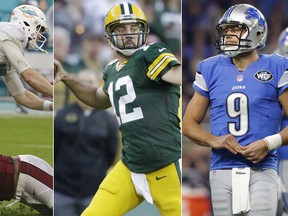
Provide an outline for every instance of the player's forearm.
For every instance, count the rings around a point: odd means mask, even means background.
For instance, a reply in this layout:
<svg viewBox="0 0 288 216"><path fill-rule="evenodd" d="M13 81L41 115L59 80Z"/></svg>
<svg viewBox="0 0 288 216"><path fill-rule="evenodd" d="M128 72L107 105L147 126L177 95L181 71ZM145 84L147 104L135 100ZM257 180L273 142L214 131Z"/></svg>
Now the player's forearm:
<svg viewBox="0 0 288 216"><path fill-rule="evenodd" d="M288 126L286 126L279 134L281 135L282 141L282 146L287 145L288 145Z"/></svg>
<svg viewBox="0 0 288 216"><path fill-rule="evenodd" d="M102 91L102 88L98 88L79 81L70 76L63 68L58 60L54 59L54 63L55 83L62 81L73 93L79 100L88 105L97 109L105 109L111 106L108 96Z"/></svg>
<svg viewBox="0 0 288 216"><path fill-rule="evenodd" d="M15 101L21 105L22 105L30 109L43 111L52 111L53 109L53 104L52 102L43 100L39 98L34 94L33 93L28 91L29 90L25 90L22 94L14 96Z"/></svg>
<svg viewBox="0 0 288 216"><path fill-rule="evenodd" d="M61 80L73 93L79 100L88 105L97 109L103 109L107 107L101 107L101 101L96 97L96 93L98 89L98 88L83 83L75 79L69 75L65 75Z"/></svg>
<svg viewBox="0 0 288 216"><path fill-rule="evenodd" d="M196 143L202 146L211 147L211 140L213 140L213 135L210 133L206 131L196 122L187 122L183 121L182 128L183 135L185 136Z"/></svg>
<svg viewBox="0 0 288 216"><path fill-rule="evenodd" d="M167 82L177 85L179 85L180 86L182 82L182 78L181 73L182 73L181 66L175 66L171 68L167 73L162 76L162 79Z"/></svg>
<svg viewBox="0 0 288 216"><path fill-rule="evenodd" d="M53 97L53 87L48 81L48 80L39 73L33 69L31 68L29 68L29 69L21 73L22 78L34 89L39 92L43 94L48 96Z"/></svg>
<svg viewBox="0 0 288 216"><path fill-rule="evenodd" d="M279 100L280 104L281 104L284 111L284 116L282 120L282 124L281 126L282 130L279 134L281 135L282 141L282 146L284 145L288 145L288 89L287 89L280 95Z"/></svg>

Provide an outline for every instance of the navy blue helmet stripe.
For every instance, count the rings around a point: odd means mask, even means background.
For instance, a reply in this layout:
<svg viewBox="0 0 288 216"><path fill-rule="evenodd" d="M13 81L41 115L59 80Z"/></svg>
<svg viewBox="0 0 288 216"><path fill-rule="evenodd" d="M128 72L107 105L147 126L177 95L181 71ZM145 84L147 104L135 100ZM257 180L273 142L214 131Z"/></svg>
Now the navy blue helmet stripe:
<svg viewBox="0 0 288 216"><path fill-rule="evenodd" d="M224 19L226 19L230 16L232 12L235 8L237 6L234 6L230 7L227 11L224 16Z"/></svg>

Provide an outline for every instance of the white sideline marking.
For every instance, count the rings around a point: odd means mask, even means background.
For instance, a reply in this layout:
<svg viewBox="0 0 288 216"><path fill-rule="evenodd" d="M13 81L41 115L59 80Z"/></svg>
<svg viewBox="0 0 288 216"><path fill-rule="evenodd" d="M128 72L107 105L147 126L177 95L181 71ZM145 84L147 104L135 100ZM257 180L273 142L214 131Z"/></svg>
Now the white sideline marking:
<svg viewBox="0 0 288 216"><path fill-rule="evenodd" d="M31 144L25 145L27 144L8 144L11 146L16 146L20 147L18 146L25 147L40 148L44 148L49 149L47 148L52 148L52 144L50 145L43 145Z"/></svg>

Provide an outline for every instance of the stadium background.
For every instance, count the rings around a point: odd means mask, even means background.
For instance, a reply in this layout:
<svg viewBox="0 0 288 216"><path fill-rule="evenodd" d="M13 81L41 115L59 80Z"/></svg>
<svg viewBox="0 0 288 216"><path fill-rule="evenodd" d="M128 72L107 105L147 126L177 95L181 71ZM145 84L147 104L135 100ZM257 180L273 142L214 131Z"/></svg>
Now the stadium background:
<svg viewBox="0 0 288 216"><path fill-rule="evenodd" d="M29 110L20 106L18 106L10 95L2 79L0 79L0 122L1 126L0 135L0 146L1 154L13 156L21 154L30 154L35 155L47 161L51 165L53 166L53 112L44 112ZM34 51L25 51L25 57L32 67L36 69L41 73L52 83L53 81L52 71L53 61L53 51L52 46L53 42L51 34L53 34L52 0L41 0L39 1L41 9L45 12L49 25L50 34L47 35L48 40L44 48L48 50L48 54L46 54ZM39 213L28 207L22 204L16 203L10 208L4 208L13 201L1 202L0 205L0 215L14 215L29 216L40 215ZM13 8L21 4L26 3L34 4L38 1L0 0L0 21L5 22L9 21L10 14ZM35 92L34 93L43 98L50 100L53 99ZM24 83L25 86L31 90L29 86Z"/></svg>
<svg viewBox="0 0 288 216"><path fill-rule="evenodd" d="M229 0L195 0L191 1L187 0L182 0L182 65L183 69L182 76L182 89L183 114L187 105L193 94L192 86L198 62L208 57L218 54L213 44L213 40L216 33L216 26L220 18L229 7L235 4L246 3L253 5L259 9L265 17L268 24L268 37L265 49L259 52L269 54L274 52L277 46L278 37L282 30L288 26L288 0ZM183 203L182 201L183 216L189 216L193 215L202 216L208 216L212 215L210 208L209 189L209 184L208 175L210 163L210 149L193 144L190 140L183 136L182 143L182 164L183 172L182 183ZM209 116L207 115L202 125L209 131Z"/></svg>

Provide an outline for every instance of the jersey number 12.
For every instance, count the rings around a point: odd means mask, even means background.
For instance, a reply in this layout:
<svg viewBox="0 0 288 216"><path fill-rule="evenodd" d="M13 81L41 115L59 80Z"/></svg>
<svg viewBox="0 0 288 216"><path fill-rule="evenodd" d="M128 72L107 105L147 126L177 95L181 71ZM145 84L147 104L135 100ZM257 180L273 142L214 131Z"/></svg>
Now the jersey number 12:
<svg viewBox="0 0 288 216"><path fill-rule="evenodd" d="M111 103L114 108L118 107L119 109L119 117L116 113L118 121L122 124L133 121L144 118L143 117L143 113L141 107L137 107L133 108L132 112L127 113L126 110L126 105L133 102L136 98L136 94L134 88L132 80L129 76L125 76L118 79L115 84L115 92L120 90L121 86L125 86L127 94L120 97L119 101L115 102L119 104L115 104L113 94L113 83L112 81L109 85L108 91L110 98Z"/></svg>

